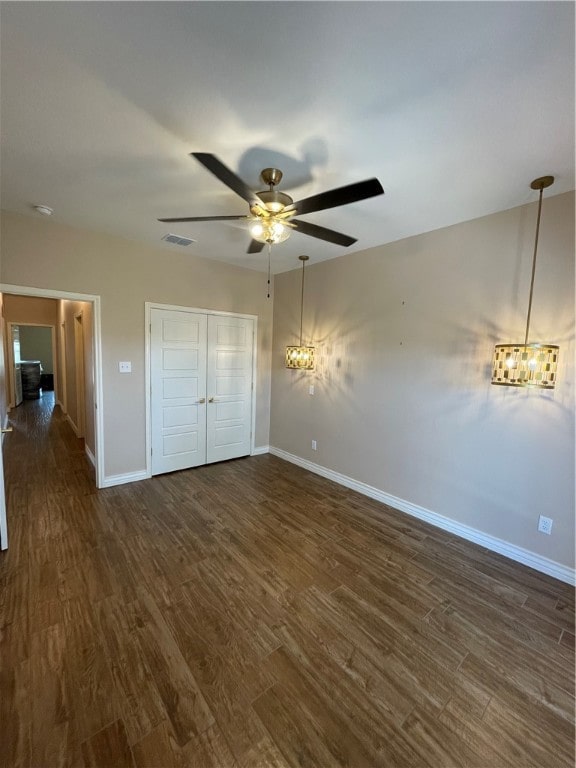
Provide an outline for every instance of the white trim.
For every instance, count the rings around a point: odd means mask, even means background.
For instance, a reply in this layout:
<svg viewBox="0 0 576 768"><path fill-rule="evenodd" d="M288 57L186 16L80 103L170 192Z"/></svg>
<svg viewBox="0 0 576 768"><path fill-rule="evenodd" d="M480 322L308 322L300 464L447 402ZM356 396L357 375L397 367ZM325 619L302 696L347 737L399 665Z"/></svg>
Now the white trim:
<svg viewBox="0 0 576 768"><path fill-rule="evenodd" d="M251 453L252 456L257 455L261 455L266 454L270 452L270 446L268 445L263 445L265 446L254 447Z"/></svg>
<svg viewBox="0 0 576 768"><path fill-rule="evenodd" d="M150 478L144 470L143 471L114 475L104 477L101 488L106 488L129 483L141 481Z"/></svg>
<svg viewBox="0 0 576 768"><path fill-rule="evenodd" d="M79 438L79 431L77 426L68 413L67 415L66 413L66 420L72 429L76 437Z"/></svg>
<svg viewBox="0 0 576 768"><path fill-rule="evenodd" d="M13 342L13 326L18 325L18 323L14 321L6 321L5 325L6 331L6 335L4 340L5 344L6 358L6 365L7 373L6 380L9 385L9 402L7 405L8 411L16 407L15 396L15 366Z"/></svg>
<svg viewBox="0 0 576 768"><path fill-rule="evenodd" d="M256 388L257 360L257 345L258 315L221 311L204 308L198 308L164 304L145 301L145 437L145 444L146 478L152 477L151 448L152 444L151 425L151 381L150 358L151 353L150 340L151 310L156 309L172 311L179 311L211 315L241 318L253 320L253 364L251 402L251 456L255 453Z"/></svg>
<svg viewBox="0 0 576 768"><path fill-rule="evenodd" d="M576 585L576 570L498 538L397 497L364 483L314 463L270 445L269 452L276 456L385 504L407 514L506 557L571 585Z"/></svg>
<svg viewBox="0 0 576 768"><path fill-rule="evenodd" d="M93 353L94 375L94 406L95 410L94 421L95 455L96 461L96 484L98 488L104 487L104 431L102 352L101 317L101 300L99 295L76 293L65 291L0 283L0 292L19 295L59 299L66 300L91 302L93 306L92 318L93 324Z"/></svg>
<svg viewBox="0 0 576 768"><path fill-rule="evenodd" d="M87 456L93 467L95 467L96 461L95 462L95 457L90 448L85 444L85 452Z"/></svg>
<svg viewBox="0 0 576 768"><path fill-rule="evenodd" d="M67 402L68 404L67 391L68 387L67 382L67 367L66 344L66 322L59 319L58 330L58 365L61 370L62 377L61 387L58 391L61 398L59 401L63 413L67 415Z"/></svg>

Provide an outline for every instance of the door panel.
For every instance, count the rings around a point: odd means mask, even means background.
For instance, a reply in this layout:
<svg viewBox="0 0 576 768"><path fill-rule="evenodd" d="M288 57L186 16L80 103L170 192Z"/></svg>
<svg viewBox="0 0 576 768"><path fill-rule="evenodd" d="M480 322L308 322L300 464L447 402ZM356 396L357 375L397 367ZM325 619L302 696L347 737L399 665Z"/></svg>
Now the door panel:
<svg viewBox="0 0 576 768"><path fill-rule="evenodd" d="M206 405L200 401L206 396L206 343L207 315L192 312L151 309L151 403L152 459L152 475L197 466L206 462Z"/></svg>
<svg viewBox="0 0 576 768"><path fill-rule="evenodd" d="M208 395L207 418L207 463L250 455L251 443L252 368L253 360L253 323L251 319L227 316L209 315L208 320L208 366L207 389Z"/></svg>

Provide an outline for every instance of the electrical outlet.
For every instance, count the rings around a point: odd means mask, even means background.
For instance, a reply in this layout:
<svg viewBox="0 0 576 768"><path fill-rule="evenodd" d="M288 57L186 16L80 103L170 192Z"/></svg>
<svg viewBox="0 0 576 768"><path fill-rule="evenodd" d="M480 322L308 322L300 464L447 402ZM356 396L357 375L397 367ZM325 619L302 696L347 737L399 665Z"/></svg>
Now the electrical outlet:
<svg viewBox="0 0 576 768"><path fill-rule="evenodd" d="M553 522L553 519L541 515L539 516L538 531L540 532L549 535L551 534Z"/></svg>
<svg viewBox="0 0 576 768"><path fill-rule="evenodd" d="M312 440L312 450L317 450L317 442L316 440Z"/></svg>
<svg viewBox="0 0 576 768"><path fill-rule="evenodd" d="M122 373L131 373L132 369L131 368L131 361L123 361L118 363L119 367L119 372Z"/></svg>
<svg viewBox="0 0 576 768"><path fill-rule="evenodd" d="M312 384L313 385L309 385L309 395L314 395L314 385Z"/></svg>

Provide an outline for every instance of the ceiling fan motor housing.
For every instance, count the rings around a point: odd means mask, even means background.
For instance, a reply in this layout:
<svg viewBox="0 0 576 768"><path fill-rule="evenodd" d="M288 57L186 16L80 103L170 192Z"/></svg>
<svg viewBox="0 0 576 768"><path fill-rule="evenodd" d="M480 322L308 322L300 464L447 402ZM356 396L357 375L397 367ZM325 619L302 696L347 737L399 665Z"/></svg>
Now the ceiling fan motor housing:
<svg viewBox="0 0 576 768"><path fill-rule="evenodd" d="M272 189L270 190L264 190L256 193L258 197L264 204L266 208L270 213L275 214L282 212L286 206L292 205L293 201L291 197L284 193Z"/></svg>

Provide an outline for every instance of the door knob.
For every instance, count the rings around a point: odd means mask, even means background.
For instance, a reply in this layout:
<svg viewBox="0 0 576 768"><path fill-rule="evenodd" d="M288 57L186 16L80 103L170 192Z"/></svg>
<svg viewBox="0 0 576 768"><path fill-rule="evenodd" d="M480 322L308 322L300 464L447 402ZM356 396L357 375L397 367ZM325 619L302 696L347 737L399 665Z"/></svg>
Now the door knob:
<svg viewBox="0 0 576 768"><path fill-rule="evenodd" d="M199 404L204 404L206 402L206 398L202 397L204 398L200 398L197 402Z"/></svg>
<svg viewBox="0 0 576 768"><path fill-rule="evenodd" d="M9 427L7 428L2 428L0 429L0 433L9 433L13 432L13 427Z"/></svg>
<svg viewBox="0 0 576 768"><path fill-rule="evenodd" d="M210 403L214 403L218 401L214 398L216 397L210 397L208 401Z"/></svg>

